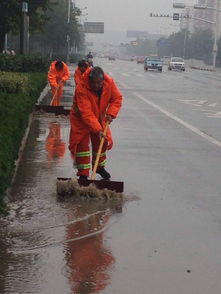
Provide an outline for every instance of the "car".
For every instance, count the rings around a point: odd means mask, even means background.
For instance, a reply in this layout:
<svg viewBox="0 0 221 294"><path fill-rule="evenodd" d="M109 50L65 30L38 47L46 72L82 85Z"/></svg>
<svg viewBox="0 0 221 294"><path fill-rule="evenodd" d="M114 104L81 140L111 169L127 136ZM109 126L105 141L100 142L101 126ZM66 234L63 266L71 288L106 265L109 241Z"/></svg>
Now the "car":
<svg viewBox="0 0 221 294"><path fill-rule="evenodd" d="M154 69L160 71L158 72L162 72L163 67L163 63L161 59L157 57L147 57L144 62L144 70L147 71L150 69Z"/></svg>
<svg viewBox="0 0 221 294"><path fill-rule="evenodd" d="M145 56L137 56L137 64L143 64L145 60Z"/></svg>
<svg viewBox="0 0 221 294"><path fill-rule="evenodd" d="M113 60L112 61L116 60L115 56L109 56L108 59L109 61Z"/></svg>
<svg viewBox="0 0 221 294"><path fill-rule="evenodd" d="M183 58L179 57L171 57L171 58L168 65L168 70L176 70L185 71L185 63Z"/></svg>

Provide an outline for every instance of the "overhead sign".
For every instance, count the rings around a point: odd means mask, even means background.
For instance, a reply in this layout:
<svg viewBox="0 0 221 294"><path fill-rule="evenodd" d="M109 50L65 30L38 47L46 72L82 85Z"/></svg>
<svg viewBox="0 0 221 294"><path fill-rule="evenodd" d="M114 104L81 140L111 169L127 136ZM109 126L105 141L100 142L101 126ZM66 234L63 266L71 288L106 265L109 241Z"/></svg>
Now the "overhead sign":
<svg viewBox="0 0 221 294"><path fill-rule="evenodd" d="M102 22L84 22L84 33L104 33L104 23Z"/></svg>
<svg viewBox="0 0 221 294"><path fill-rule="evenodd" d="M138 42L136 41L131 41L131 45L136 46L138 45Z"/></svg>
<svg viewBox="0 0 221 294"><path fill-rule="evenodd" d="M171 16L168 14L162 14L150 13L150 17L163 17L168 18Z"/></svg>
<svg viewBox="0 0 221 294"><path fill-rule="evenodd" d="M27 13L28 11L28 3L26 2L22 2L22 11L23 13Z"/></svg>
<svg viewBox="0 0 221 294"><path fill-rule="evenodd" d="M174 13L173 16L173 20L179 20L180 16L179 13Z"/></svg>
<svg viewBox="0 0 221 294"><path fill-rule="evenodd" d="M161 39L157 41L157 47L165 47L169 45L168 41L165 39Z"/></svg>

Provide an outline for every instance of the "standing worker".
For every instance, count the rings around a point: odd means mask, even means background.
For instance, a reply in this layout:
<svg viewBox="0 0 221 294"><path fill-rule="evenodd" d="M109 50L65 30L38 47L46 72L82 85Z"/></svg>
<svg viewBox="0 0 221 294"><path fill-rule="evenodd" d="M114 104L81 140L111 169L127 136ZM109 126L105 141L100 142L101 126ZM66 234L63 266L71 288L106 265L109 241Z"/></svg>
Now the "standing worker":
<svg viewBox="0 0 221 294"><path fill-rule="evenodd" d="M50 66L48 74L48 80L50 84L53 98L51 104L53 106L60 106L60 102L63 92L63 87L65 83L70 77L70 73L68 67L64 62L60 61L53 61Z"/></svg>
<svg viewBox="0 0 221 294"><path fill-rule="evenodd" d="M78 82L79 84L81 80L85 71L89 68L89 64L84 60L80 60L78 63L78 66L76 70L75 69L74 78L75 84L77 87Z"/></svg>
<svg viewBox="0 0 221 294"><path fill-rule="evenodd" d="M86 71L81 82L77 85L74 97L74 101L70 115L71 125L69 148L78 170L77 175L82 179L87 179L91 168L90 145L90 140L92 147L92 164L94 164L98 151L101 138L105 137L105 140L99 160L97 172L104 180L109 180L111 176L105 169L106 159L106 150L111 150L113 143L110 128L108 128L106 137L103 132L106 122L111 123L117 116L122 104L122 95L112 78L105 74L100 67L94 67Z"/></svg>
<svg viewBox="0 0 221 294"><path fill-rule="evenodd" d="M91 52L89 52L87 56L87 61L89 65L93 67L93 56Z"/></svg>

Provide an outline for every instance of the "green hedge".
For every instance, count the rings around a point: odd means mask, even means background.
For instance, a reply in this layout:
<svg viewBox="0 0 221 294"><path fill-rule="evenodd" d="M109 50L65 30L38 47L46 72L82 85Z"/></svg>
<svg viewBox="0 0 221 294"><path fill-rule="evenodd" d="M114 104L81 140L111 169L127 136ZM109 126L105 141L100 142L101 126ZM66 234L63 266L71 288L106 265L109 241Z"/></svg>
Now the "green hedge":
<svg viewBox="0 0 221 294"><path fill-rule="evenodd" d="M26 93L29 86L28 79L27 75L21 73L7 72L0 72L0 91L6 92L9 93Z"/></svg>
<svg viewBox="0 0 221 294"><path fill-rule="evenodd" d="M14 55L0 54L0 71L13 72L47 72L50 64L50 60L47 59L40 56L18 55Z"/></svg>
<svg viewBox="0 0 221 294"><path fill-rule="evenodd" d="M0 211L3 206L3 198L7 188L9 186L13 173L14 167L14 163L17 158L20 145L23 136L28 123L29 114L33 111L34 105L38 98L41 91L46 84L46 78L47 78L45 73L30 73L25 75L28 81L29 87L24 90L26 91L17 94L13 93L0 92L0 138L0 146L1 144L0 153Z"/></svg>

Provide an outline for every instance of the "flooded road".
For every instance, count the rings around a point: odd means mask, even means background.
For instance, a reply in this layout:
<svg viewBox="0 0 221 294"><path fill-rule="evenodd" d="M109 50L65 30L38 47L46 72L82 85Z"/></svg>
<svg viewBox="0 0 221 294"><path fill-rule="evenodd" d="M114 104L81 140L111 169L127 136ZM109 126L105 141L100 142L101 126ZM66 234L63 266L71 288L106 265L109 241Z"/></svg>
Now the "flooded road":
<svg viewBox="0 0 221 294"><path fill-rule="evenodd" d="M124 97L123 107L118 119L111 124L115 147L108 153L107 168L114 180L123 181L125 185L125 194L138 196L140 200L121 202L92 202L58 198L56 194L56 177L72 177L76 173L68 149L69 127L69 118L43 114L35 114L21 164L9 198L9 216L0 220L0 294L26 293L57 294L147 294L220 294L221 288L220 276L221 272L221 183L220 179L221 169L220 89L221 73L200 72L187 69L185 73L163 71L163 73L144 72L142 66L132 62L124 61L109 62L105 59L97 59L96 63L112 76L120 87ZM64 105L70 107L73 91L73 79L66 86Z"/></svg>
<svg viewBox="0 0 221 294"><path fill-rule="evenodd" d="M5 220L1 220L1 237L0 246L1 250L0 257L1 262L0 271L0 293L97 293L104 289L110 282L115 260L105 235L106 230L122 216L122 203L118 201L109 203L97 201L67 199L57 198L56 191L56 176L74 176L74 171L68 149L69 127L69 121L67 117L62 118L51 115L35 115L31 128L30 134L9 200L10 214Z"/></svg>

